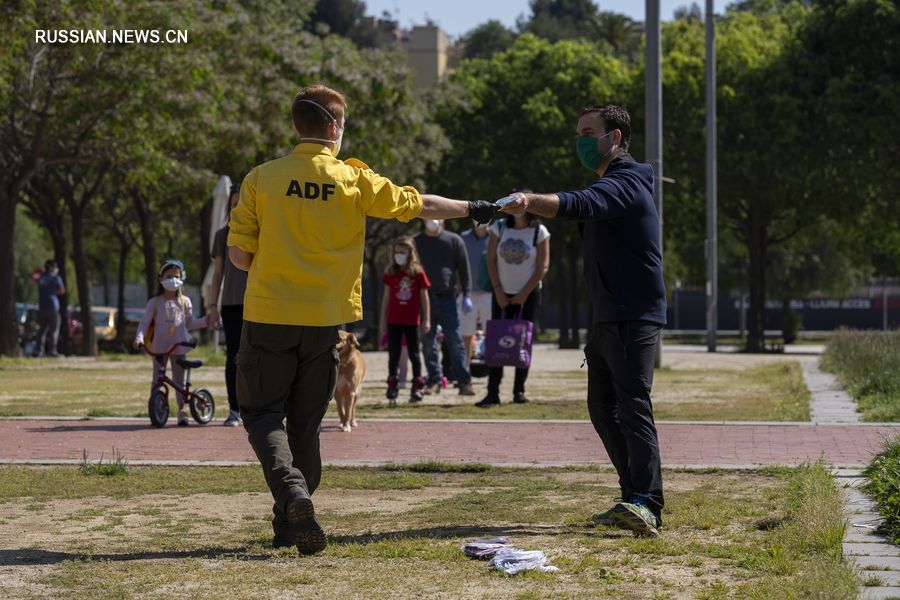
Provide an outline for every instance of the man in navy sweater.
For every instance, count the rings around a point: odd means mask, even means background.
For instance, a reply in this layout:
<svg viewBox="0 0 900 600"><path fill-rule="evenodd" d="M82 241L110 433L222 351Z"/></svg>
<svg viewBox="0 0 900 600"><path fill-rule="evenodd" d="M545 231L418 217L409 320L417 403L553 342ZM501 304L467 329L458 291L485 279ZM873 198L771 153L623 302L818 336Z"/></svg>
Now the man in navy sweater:
<svg viewBox="0 0 900 600"><path fill-rule="evenodd" d="M585 107L577 123L577 153L581 164L600 177L585 190L552 194L519 194L502 210L514 214L529 212L545 218L577 219L583 240L584 273L593 309L593 323L584 354L588 365L588 406L591 419L619 476L622 501L592 518L596 524L618 525L641 535L658 535L664 502L658 441L650 398L655 354L662 327L666 324L665 286L663 280L659 216L652 197L654 175L650 165L638 163L627 153L631 135L630 116L624 108L610 105Z"/></svg>

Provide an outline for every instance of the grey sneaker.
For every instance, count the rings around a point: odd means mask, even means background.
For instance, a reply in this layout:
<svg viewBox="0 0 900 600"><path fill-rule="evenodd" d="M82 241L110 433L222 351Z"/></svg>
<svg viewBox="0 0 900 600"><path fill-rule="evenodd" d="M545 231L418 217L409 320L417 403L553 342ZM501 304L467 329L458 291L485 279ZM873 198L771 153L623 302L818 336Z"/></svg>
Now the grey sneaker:
<svg viewBox="0 0 900 600"><path fill-rule="evenodd" d="M638 501L633 502L620 502L613 509L613 516L620 527L633 531L636 536L646 536L655 537L659 535L659 520L649 507Z"/></svg>
<svg viewBox="0 0 900 600"><path fill-rule="evenodd" d="M237 427L242 425L242 421L238 413L234 411L231 411L230 414L223 424L224 426Z"/></svg>

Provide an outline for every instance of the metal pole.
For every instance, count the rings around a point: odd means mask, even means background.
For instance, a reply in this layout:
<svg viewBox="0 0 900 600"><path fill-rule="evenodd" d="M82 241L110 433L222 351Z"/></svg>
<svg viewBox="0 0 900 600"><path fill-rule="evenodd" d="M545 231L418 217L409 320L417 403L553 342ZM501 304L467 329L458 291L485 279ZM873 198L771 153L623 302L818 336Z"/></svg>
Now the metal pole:
<svg viewBox="0 0 900 600"><path fill-rule="evenodd" d="M717 163L716 148L716 62L713 0L706 0L706 184L707 206L707 236L706 251L707 257L706 310L707 340L707 348L709 352L716 352L718 323L717 312L718 286L717 265L717 180L716 167Z"/></svg>
<svg viewBox="0 0 900 600"><path fill-rule="evenodd" d="M660 0L645 0L646 56L645 65L645 113L646 127L645 134L646 160L652 166L654 173L654 187L653 191L654 201L659 214L660 230L660 248L661 254L663 249L663 205L662 182L663 173L662 150L662 91ZM662 361L662 338L660 338L655 359L655 367L660 368Z"/></svg>

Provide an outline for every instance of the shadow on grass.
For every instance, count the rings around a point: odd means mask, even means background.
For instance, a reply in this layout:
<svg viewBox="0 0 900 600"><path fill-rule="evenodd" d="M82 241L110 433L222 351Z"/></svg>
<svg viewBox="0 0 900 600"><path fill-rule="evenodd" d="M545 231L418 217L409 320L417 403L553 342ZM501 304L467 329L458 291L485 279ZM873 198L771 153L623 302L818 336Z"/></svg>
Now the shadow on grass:
<svg viewBox="0 0 900 600"><path fill-rule="evenodd" d="M51 565L66 561L84 560L117 562L122 561L176 559L197 558L213 559L228 558L234 558L238 560L255 561L268 560L272 558L272 554L247 554L247 548L204 548L182 551L149 551L114 554L97 554L73 552L61 552L32 548L24 549L0 549L0 566L45 565Z"/></svg>
<svg viewBox="0 0 900 600"><path fill-rule="evenodd" d="M460 525L458 526L436 527L354 535L329 536L328 540L329 544L336 545L365 544L387 541L422 539L475 538L538 536L569 534L576 530L580 534L585 534L584 530L578 527L562 527L555 525L542 526L536 525L518 525L498 527L474 525Z"/></svg>
<svg viewBox="0 0 900 600"><path fill-rule="evenodd" d="M264 561L276 558L274 554L258 552L259 546L251 544L246 547L220 548L202 548L180 551L148 551L125 553L103 554L80 552L64 552L45 550L37 548L0 549L0 566L52 565L67 561L100 561L121 562L145 560L184 559L190 558L209 559L230 558L243 561ZM364 545L384 541L393 541L423 539L441 540L455 538L525 537L570 534L575 530L581 535L616 536L622 532L597 530L593 531L574 526L568 527L529 525L518 525L499 527L471 525L425 528L356 535L328 536L328 545L339 546L358 544Z"/></svg>

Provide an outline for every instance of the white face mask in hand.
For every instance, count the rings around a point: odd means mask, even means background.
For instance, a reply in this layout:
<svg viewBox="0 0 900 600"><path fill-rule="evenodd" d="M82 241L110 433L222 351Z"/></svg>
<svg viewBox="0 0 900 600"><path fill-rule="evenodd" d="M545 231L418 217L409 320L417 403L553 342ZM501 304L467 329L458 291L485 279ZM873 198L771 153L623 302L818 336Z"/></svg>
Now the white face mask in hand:
<svg viewBox="0 0 900 600"><path fill-rule="evenodd" d="M170 291L176 291L180 289L183 285L183 281L179 278L169 278L161 281L161 284L165 290Z"/></svg>

